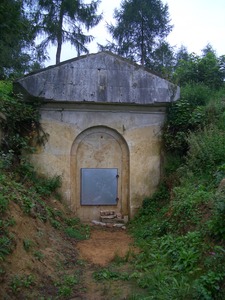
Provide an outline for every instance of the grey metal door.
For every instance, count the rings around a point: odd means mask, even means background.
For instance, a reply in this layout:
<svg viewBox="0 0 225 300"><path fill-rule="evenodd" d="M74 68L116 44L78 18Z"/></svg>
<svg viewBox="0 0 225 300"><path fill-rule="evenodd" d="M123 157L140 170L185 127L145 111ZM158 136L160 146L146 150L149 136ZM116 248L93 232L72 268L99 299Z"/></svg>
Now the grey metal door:
<svg viewBox="0 0 225 300"><path fill-rule="evenodd" d="M119 177L117 168L81 168L81 205L117 205L118 199L118 177Z"/></svg>

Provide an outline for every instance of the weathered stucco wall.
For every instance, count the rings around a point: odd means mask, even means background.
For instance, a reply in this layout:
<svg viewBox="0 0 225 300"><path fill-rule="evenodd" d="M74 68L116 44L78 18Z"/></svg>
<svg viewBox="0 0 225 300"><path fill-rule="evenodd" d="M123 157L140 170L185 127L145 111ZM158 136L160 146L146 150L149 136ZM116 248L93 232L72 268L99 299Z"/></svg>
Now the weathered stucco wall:
<svg viewBox="0 0 225 300"><path fill-rule="evenodd" d="M132 217L140 206L144 197L152 194L155 190L160 180L161 160L161 150L160 131L164 118L164 111L157 110L150 108L141 109L139 106L127 112L121 105L120 109L110 106L106 111L104 106L96 108L88 106L89 111L85 111L85 107L73 109L65 108L56 112L54 108L49 107L42 110L42 124L45 130L49 135L48 141L42 149L32 156L32 160L38 168L39 172L53 176L58 175L62 176L63 182L62 191L64 198L74 212L84 220L90 220L99 217L99 211L105 208L101 206L89 207L82 207L80 204L80 177L79 170L84 167L101 168L115 167L119 169L120 178L119 176L118 193L119 199L116 210ZM106 207L108 209L116 207ZM80 141L76 142L81 137Z"/></svg>

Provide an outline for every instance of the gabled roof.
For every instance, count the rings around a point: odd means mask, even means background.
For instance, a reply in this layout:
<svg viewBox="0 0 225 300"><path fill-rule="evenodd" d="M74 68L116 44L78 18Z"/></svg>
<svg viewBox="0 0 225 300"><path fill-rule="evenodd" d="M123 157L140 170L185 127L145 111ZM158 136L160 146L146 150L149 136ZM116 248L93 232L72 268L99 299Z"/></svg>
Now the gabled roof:
<svg viewBox="0 0 225 300"><path fill-rule="evenodd" d="M179 87L153 74L145 68L109 52L100 52L95 54L91 54L66 61L57 65L46 68L34 73L29 74L15 82L16 91L22 91L25 96L32 97L41 98L47 101L90 102L104 103L147 104L164 103L174 101L179 98Z"/></svg>

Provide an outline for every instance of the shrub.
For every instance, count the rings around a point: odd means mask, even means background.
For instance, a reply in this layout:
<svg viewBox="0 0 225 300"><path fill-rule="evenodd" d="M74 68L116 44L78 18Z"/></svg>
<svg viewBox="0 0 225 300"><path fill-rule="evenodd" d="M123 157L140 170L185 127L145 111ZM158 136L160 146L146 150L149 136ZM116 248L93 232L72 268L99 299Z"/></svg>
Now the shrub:
<svg viewBox="0 0 225 300"><path fill-rule="evenodd" d="M206 85L212 89L218 89L223 85L225 76L224 70L221 67L223 64L224 57L217 57L214 51L210 45L210 48L203 50L203 55L199 56L192 54L188 55L187 59L178 61L180 62L174 73L174 80L179 84L183 85L187 83L201 83Z"/></svg>
<svg viewBox="0 0 225 300"><path fill-rule="evenodd" d="M4 163L1 165L10 168L13 164L16 165L20 160L22 152L33 153L36 145L44 144L47 138L47 134L43 131L39 121L40 117L38 109L40 105L35 99L35 102L25 102L21 95L17 95L13 94L12 87L12 82L8 81L0 81L0 112L5 116L0 125L4 133L4 137L0 146L0 152L3 159L2 162Z"/></svg>
<svg viewBox="0 0 225 300"><path fill-rule="evenodd" d="M181 89L181 94L182 98L187 100L191 107L204 106L208 103L212 96L212 92L210 88L206 85L205 84L195 83L196 84L191 83L187 84L187 82Z"/></svg>
<svg viewBox="0 0 225 300"><path fill-rule="evenodd" d="M167 114L167 120L163 128L163 138L165 149L172 152L176 151L181 155L185 154L188 148L187 138L189 131L194 131L200 128L204 124L205 120L206 110L205 106L209 101L211 94L209 88L201 84L187 84L181 91L181 99L172 104L168 107Z"/></svg>
<svg viewBox="0 0 225 300"><path fill-rule="evenodd" d="M88 234L85 229L85 228L80 227L80 228L67 227L65 230L66 235L77 240L83 240L87 239L88 235Z"/></svg>
<svg viewBox="0 0 225 300"><path fill-rule="evenodd" d="M159 210L162 206L163 203L167 202L167 201L169 198L169 194L168 189L165 184L161 184L157 190L152 196L153 197L145 198L142 203L143 213L144 214L153 214Z"/></svg>
<svg viewBox="0 0 225 300"><path fill-rule="evenodd" d="M211 92L208 87L201 84L188 84L181 89L181 99L169 105L167 112L167 120L163 128L163 138L165 149L173 153L176 152L180 155L185 155L189 147L187 138L190 132L195 132L207 126L217 126L220 130L225 131L225 111L224 90L222 87L220 92Z"/></svg>
<svg viewBox="0 0 225 300"><path fill-rule="evenodd" d="M8 207L8 203L9 203L8 199L5 198L4 195L0 194L0 214L4 213L6 211Z"/></svg>
<svg viewBox="0 0 225 300"><path fill-rule="evenodd" d="M14 246L14 242L13 237L8 235L8 233L4 232L4 235L0 236L0 261L4 260L5 258L5 256L9 255L13 250Z"/></svg>
<svg viewBox="0 0 225 300"><path fill-rule="evenodd" d="M79 279L77 274L73 275L63 275L61 276L62 280L60 282L56 282L55 285L58 289L59 296L66 297L71 296L73 289L73 287L79 283Z"/></svg>
<svg viewBox="0 0 225 300"><path fill-rule="evenodd" d="M222 130L225 130L225 103L224 96L225 92L224 89L221 89L221 91L217 93L219 94L218 98L215 98L210 101L206 107L205 118L204 124L207 125L213 124L215 126Z"/></svg>
<svg viewBox="0 0 225 300"><path fill-rule="evenodd" d="M207 273L203 275L198 279L194 282L194 286L195 290L194 295L195 299L200 299L211 300L216 299L220 300L224 299L224 293L222 296L220 285L221 287L221 284L225 278L225 271L224 273L220 273L211 271L208 271Z"/></svg>
<svg viewBox="0 0 225 300"><path fill-rule="evenodd" d="M188 168L194 172L198 173L207 172L214 173L217 169L217 167L224 163L225 159L225 132L221 130L216 126L211 126L205 129L198 132L190 134L187 140L189 145L189 149L187 157L187 162Z"/></svg>
<svg viewBox="0 0 225 300"><path fill-rule="evenodd" d="M214 238L216 238L220 240L224 240L225 242L225 189L222 189L216 193L213 199L213 203L214 203L213 207L212 218L209 223L209 226L211 234Z"/></svg>
<svg viewBox="0 0 225 300"><path fill-rule="evenodd" d="M49 178L44 177L40 177L36 176L36 180L35 187L38 193L43 196L48 196L52 194L52 193L57 191L57 189L61 187L61 176L56 176Z"/></svg>

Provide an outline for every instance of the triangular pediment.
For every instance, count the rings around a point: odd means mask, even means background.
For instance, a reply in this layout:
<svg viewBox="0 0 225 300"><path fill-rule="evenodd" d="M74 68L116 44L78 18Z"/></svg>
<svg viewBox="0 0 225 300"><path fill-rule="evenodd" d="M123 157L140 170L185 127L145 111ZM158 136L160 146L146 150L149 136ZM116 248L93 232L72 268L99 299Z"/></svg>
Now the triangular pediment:
<svg viewBox="0 0 225 300"><path fill-rule="evenodd" d="M16 90L22 91L26 96L44 99L45 101L84 102L138 104L142 105L150 104L171 102L177 100L179 96L179 87L157 76L146 69L130 61L108 52L99 52L99 53L83 56L63 62L57 65L46 68L34 73L29 74L15 82Z"/></svg>

